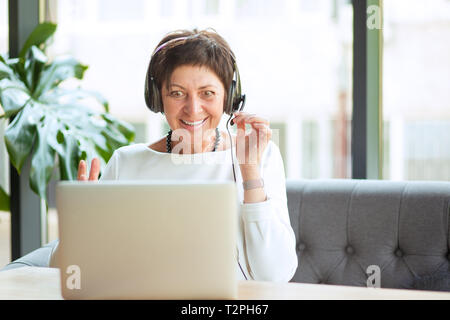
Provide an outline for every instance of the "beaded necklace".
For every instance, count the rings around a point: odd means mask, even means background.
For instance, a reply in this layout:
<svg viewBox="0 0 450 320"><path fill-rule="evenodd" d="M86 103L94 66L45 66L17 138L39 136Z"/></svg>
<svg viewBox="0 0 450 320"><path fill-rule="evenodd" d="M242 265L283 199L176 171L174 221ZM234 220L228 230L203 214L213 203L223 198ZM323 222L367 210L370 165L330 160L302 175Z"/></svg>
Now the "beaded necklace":
<svg viewBox="0 0 450 320"><path fill-rule="evenodd" d="M171 148L171 140L172 130L169 130L169 131L166 138L166 149L168 153L171 153L172 149ZM213 150L211 151L214 152L215 152L220 141L220 134L218 128L215 129L216 133L216 136Z"/></svg>

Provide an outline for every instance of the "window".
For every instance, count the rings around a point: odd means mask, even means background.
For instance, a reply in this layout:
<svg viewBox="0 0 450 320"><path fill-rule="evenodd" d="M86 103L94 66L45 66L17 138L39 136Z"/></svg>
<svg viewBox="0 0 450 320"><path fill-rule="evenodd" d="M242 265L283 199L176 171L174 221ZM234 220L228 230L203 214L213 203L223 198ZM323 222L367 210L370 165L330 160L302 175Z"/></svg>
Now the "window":
<svg viewBox="0 0 450 320"><path fill-rule="evenodd" d="M8 50L8 29L9 31L8 24L8 1L6 0L0 0L0 53L5 54Z"/></svg>
<svg viewBox="0 0 450 320"><path fill-rule="evenodd" d="M145 74L151 53L161 38L168 32L176 29L213 27L229 42L237 58L244 92L247 96L246 111L260 114L270 119L278 133L274 134L283 156L287 178L349 178L351 174L350 163L349 122L351 118L352 28L352 6L350 1L336 0L307 1L303 0L264 1L242 0L189 0L127 1L91 1L67 0L58 2L58 29L53 48L54 54L69 52L91 68L86 72L83 86L100 92L109 99L111 112L122 119L133 123L146 122L148 129L141 131L147 134L139 142L156 140L166 133L164 116L152 114L145 106L143 95ZM223 129L227 120L224 115L222 125ZM314 150L307 149L314 144Z"/></svg>
<svg viewBox="0 0 450 320"><path fill-rule="evenodd" d="M125 3L121 0L99 0L97 6L98 4L98 17L99 21L108 21L115 22L122 21L143 20L145 16L145 0L129 0Z"/></svg>
<svg viewBox="0 0 450 320"><path fill-rule="evenodd" d="M11 236L10 232L11 226L10 212L0 211L0 268L10 262L11 258L10 244L11 242ZM4 141L4 134L7 124L5 119L0 119L0 186L9 194L9 161ZM8 0L0 0L0 54L6 54L8 51L8 37Z"/></svg>
<svg viewBox="0 0 450 320"><path fill-rule="evenodd" d="M383 89L383 107L386 141L384 147L385 161L384 178L395 180L450 180L450 90L448 90L450 82L450 43L445 40L450 38L450 0L432 0L428 1L410 0L408 1L384 1L384 44Z"/></svg>
<svg viewBox="0 0 450 320"><path fill-rule="evenodd" d="M206 28L211 27L218 31L228 41L237 57L244 92L247 96L246 112L259 114L269 119L274 132L273 139L278 144L284 161L287 178L350 178L350 120L352 116L352 39L353 13L351 1L347 0L139 0L128 1L83 0L51 1L51 6L45 10L46 15L58 23L58 29L48 52L50 57L67 53L89 66L82 84L84 88L101 92L110 101L110 110L113 115L134 125L137 133L136 142L153 142L166 134L168 127L163 115L151 113L146 107L144 100L144 81L149 59L156 45L167 32L178 29ZM49 194L49 242L57 237L54 195ZM0 0L0 10L6 7L7 0ZM224 116L220 125L223 130L228 119ZM0 32L6 32L7 28L1 28Z"/></svg>

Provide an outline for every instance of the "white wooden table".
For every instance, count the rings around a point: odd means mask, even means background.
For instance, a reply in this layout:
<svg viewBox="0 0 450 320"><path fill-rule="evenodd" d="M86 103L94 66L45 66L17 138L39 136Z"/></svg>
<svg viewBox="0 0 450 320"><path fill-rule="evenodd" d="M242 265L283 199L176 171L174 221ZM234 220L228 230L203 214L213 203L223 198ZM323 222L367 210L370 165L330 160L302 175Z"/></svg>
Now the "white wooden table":
<svg viewBox="0 0 450 320"><path fill-rule="evenodd" d="M399 300L450 300L450 293L399 289L390 289L343 286L316 284L286 283L278 283L255 281L240 281L238 285L238 299L247 300L300 300L304 299L351 300L382 300L386 299ZM22 267L16 269L0 272L0 299L28 299L41 300L48 299L57 300L62 299L61 292L59 270L52 268Z"/></svg>

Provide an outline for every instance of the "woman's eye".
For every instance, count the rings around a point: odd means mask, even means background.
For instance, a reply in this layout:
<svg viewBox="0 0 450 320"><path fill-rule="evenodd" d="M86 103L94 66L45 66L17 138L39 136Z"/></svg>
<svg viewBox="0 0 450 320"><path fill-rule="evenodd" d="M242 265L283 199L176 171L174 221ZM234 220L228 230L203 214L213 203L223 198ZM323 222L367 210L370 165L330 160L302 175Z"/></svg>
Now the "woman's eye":
<svg viewBox="0 0 450 320"><path fill-rule="evenodd" d="M204 91L204 95L207 97L210 97L214 95L215 93L213 91L207 90L208 91Z"/></svg>
<svg viewBox="0 0 450 320"><path fill-rule="evenodd" d="M170 94L170 96L175 97L182 97L183 95L184 94L180 91L172 91Z"/></svg>

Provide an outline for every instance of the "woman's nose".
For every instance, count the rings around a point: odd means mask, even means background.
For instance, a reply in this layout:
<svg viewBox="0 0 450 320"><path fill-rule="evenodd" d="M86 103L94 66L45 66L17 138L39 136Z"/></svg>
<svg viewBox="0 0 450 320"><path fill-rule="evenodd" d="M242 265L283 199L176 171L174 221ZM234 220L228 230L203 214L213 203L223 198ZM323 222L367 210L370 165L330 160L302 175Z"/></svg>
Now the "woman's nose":
<svg viewBox="0 0 450 320"><path fill-rule="evenodd" d="M186 113L193 114L201 113L202 112L202 108L201 101L199 98L194 95L189 95L185 106Z"/></svg>

